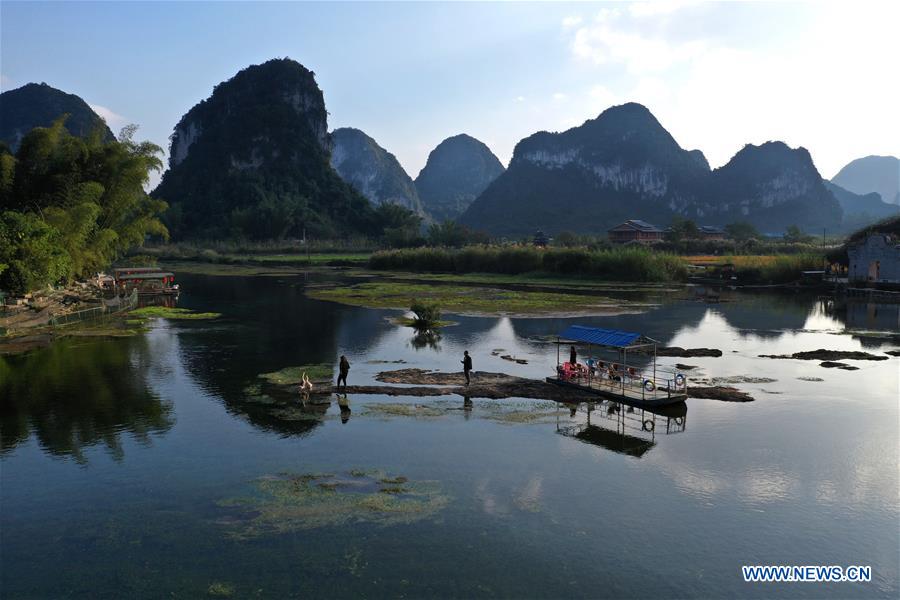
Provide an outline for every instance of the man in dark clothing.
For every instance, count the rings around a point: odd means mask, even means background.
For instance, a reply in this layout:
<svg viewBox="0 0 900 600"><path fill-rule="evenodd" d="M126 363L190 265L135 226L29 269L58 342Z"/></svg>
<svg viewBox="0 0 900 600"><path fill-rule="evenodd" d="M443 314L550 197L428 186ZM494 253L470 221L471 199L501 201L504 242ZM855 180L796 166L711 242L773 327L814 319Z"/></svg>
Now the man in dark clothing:
<svg viewBox="0 0 900 600"><path fill-rule="evenodd" d="M464 359L461 361L463 365L464 373L466 380L466 385L470 385L470 373L472 369L472 361L469 355L468 351L464 351Z"/></svg>
<svg viewBox="0 0 900 600"><path fill-rule="evenodd" d="M346 390L347 383L347 377L350 369L350 365L345 356L343 354L340 358L339 369L339 376L337 380L337 387L341 387L341 381L343 381L343 385Z"/></svg>
<svg viewBox="0 0 900 600"><path fill-rule="evenodd" d="M570 355L570 364L574 367L577 363L577 357L576 350L574 346L571 346Z"/></svg>

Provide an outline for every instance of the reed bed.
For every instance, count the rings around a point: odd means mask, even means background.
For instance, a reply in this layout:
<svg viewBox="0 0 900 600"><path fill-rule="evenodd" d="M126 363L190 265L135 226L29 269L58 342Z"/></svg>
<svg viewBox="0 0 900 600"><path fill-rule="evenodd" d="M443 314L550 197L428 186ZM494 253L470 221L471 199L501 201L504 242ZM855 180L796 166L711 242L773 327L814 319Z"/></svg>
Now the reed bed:
<svg viewBox="0 0 900 600"><path fill-rule="evenodd" d="M461 249L441 248L424 248L381 251L374 253L369 261L369 267L376 270L451 273L493 273L514 275L529 273L542 273L556 275L581 276L614 281L667 282L686 280L687 268L684 259L674 255L642 248L618 248L603 250L592 250L585 248L540 248L524 246L469 246Z"/></svg>

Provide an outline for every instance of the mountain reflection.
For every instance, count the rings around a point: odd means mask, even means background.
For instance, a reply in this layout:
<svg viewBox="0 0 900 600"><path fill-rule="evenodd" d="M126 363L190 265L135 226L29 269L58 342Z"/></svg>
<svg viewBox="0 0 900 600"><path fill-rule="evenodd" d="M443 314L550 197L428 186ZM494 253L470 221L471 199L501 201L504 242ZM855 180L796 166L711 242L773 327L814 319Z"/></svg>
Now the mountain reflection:
<svg viewBox="0 0 900 600"><path fill-rule="evenodd" d="M52 455L71 456L79 463L86 463L84 449L102 443L116 460L123 459L122 434L127 433L140 442L149 443L152 435L167 432L174 423L171 404L162 401L150 390L144 368L148 351L146 339L138 337L120 340L65 340L56 342L47 348L21 356L0 357L0 451L6 453L34 435L43 449Z"/></svg>

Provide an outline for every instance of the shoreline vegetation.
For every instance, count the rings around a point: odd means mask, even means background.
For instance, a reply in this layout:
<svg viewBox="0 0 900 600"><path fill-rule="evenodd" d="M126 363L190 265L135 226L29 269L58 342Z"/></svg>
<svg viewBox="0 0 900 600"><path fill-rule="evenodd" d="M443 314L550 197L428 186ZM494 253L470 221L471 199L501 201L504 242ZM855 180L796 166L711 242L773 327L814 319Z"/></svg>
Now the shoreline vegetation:
<svg viewBox="0 0 900 600"><path fill-rule="evenodd" d="M824 251L812 250L770 254L713 254L685 255L644 247L621 247L605 249L551 247L478 245L459 248L427 247L368 251L359 248L352 250L324 244L309 254L295 246L220 244L218 249L187 245L169 245L144 248L141 260L180 266L185 272L230 274L233 266L237 274L256 274L266 269L281 273L293 269L322 267L349 268L394 277L406 274L421 279L450 281L462 276L471 281L477 279L486 283L519 283L542 279L552 283L611 284L619 283L657 285L689 283L692 277L718 277L726 267L730 276L721 280L729 285L744 286L788 285L799 281L803 271L823 270L827 261ZM205 268L197 265L221 265L220 269Z"/></svg>

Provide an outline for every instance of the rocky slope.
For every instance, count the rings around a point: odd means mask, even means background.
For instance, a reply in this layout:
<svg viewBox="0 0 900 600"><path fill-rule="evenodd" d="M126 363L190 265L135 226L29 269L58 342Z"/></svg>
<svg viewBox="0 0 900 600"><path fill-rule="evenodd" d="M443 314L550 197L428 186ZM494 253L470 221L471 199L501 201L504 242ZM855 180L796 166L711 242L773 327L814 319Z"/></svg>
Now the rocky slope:
<svg viewBox="0 0 900 600"><path fill-rule="evenodd" d="M835 228L841 219L841 209L832 195L826 191L806 149L793 150L778 142L746 147L726 165L712 172L701 151L683 149L644 106L631 103L607 109L597 118L562 133L539 132L518 143L508 170L494 181L460 218L461 223L500 235L529 235L539 228L551 234L566 231L602 235L607 229L625 220L639 218L664 227L676 214L704 224L720 225L738 220L749 221L764 230L781 232L792 223L818 231L824 223Z"/></svg>
<svg viewBox="0 0 900 600"><path fill-rule="evenodd" d="M0 141L8 145L13 152L17 150L22 138L34 127L46 127L61 116L69 114L64 126L73 135L83 137L98 129L105 140L114 140L114 136L101 117L95 113L85 101L78 96L61 91L46 84L29 83L24 86L0 94Z"/></svg>
<svg viewBox="0 0 900 600"><path fill-rule="evenodd" d="M383 148L372 138L360 130L352 128L340 128L332 131L333 146L331 156L331 165L341 177L374 204L393 203L403 206L424 217L425 213L414 183L394 155Z"/></svg>
<svg viewBox="0 0 900 600"><path fill-rule="evenodd" d="M415 180L415 185L424 207L435 220L440 221L457 218L504 170L503 165L484 143L464 133L444 140L430 153L426 164Z"/></svg>
<svg viewBox="0 0 900 600"><path fill-rule="evenodd" d="M878 193L884 202L900 205L900 159L892 156L869 156L851 161L832 178L832 183L857 194Z"/></svg>
<svg viewBox="0 0 900 600"><path fill-rule="evenodd" d="M153 194L170 202L169 225L177 237L245 236L261 240L306 234L323 237L370 232L374 226L372 205L341 178L330 165L331 144L323 95L311 71L291 59L277 59L249 67L214 88L211 96L194 106L175 126L170 148L170 168Z"/></svg>
<svg viewBox="0 0 900 600"><path fill-rule="evenodd" d="M748 144L735 155L727 164L713 172L706 190L708 218L718 224L736 221L748 221L765 233L782 234L787 226L796 225L808 231L835 230L840 227L843 213L838 202L826 188L807 150L803 148L792 149L782 142L767 142L759 146Z"/></svg>
<svg viewBox="0 0 900 600"><path fill-rule="evenodd" d="M884 203L881 197L876 191L864 195L851 192L826 180L823 184L837 199L844 213L842 226L845 231L852 231L873 222L900 214L900 205Z"/></svg>

